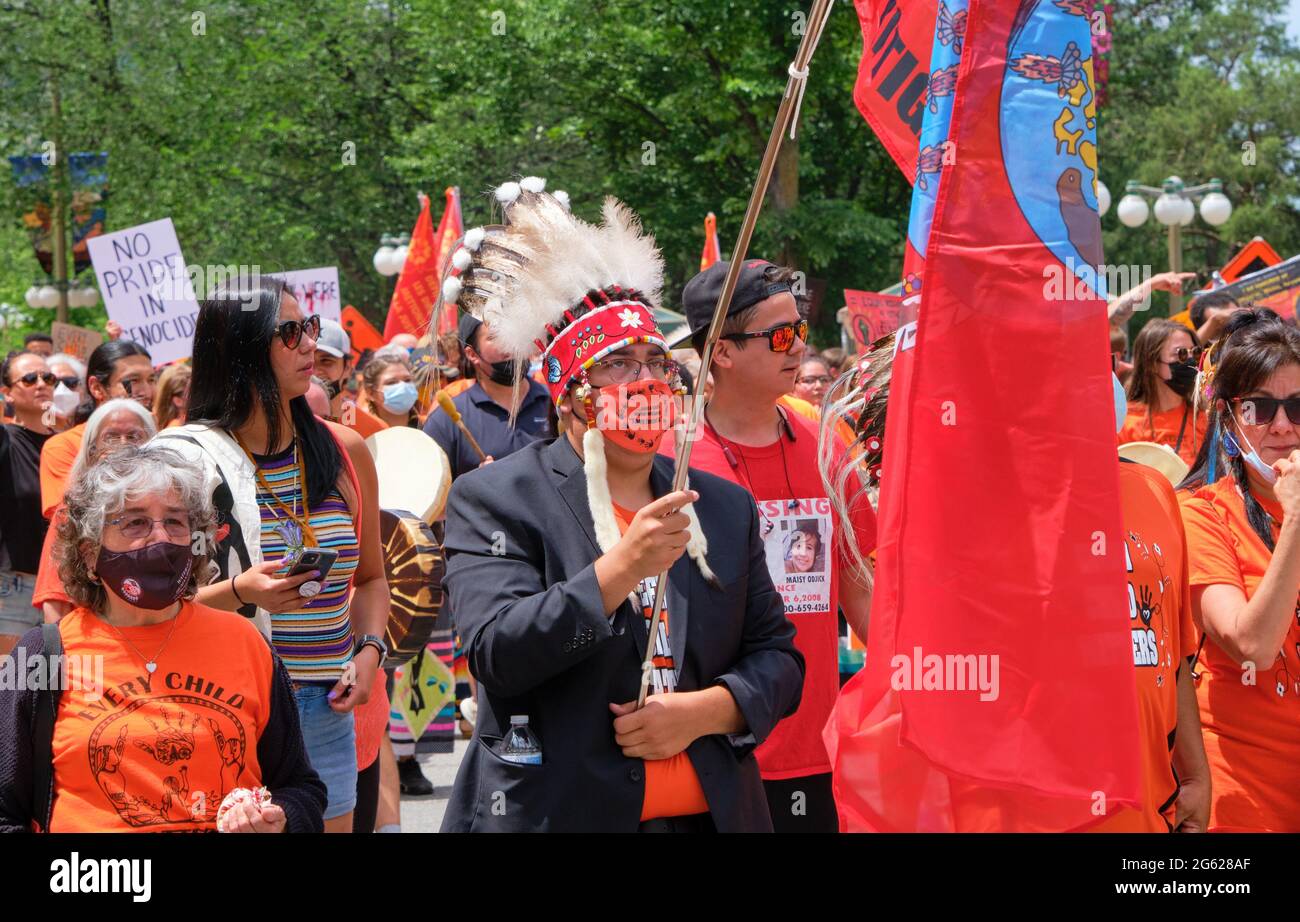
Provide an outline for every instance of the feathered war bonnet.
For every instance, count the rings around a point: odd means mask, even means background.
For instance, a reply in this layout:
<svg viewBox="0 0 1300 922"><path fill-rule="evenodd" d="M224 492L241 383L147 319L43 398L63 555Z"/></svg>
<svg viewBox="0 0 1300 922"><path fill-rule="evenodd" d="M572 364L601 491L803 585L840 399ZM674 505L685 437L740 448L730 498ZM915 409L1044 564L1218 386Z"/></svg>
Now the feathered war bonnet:
<svg viewBox="0 0 1300 922"><path fill-rule="evenodd" d="M653 312L660 299L664 266L653 237L643 232L639 218L613 196L605 199L599 226L573 216L565 191L546 192L544 178L529 177L499 186L493 194L503 211L503 224L472 228L452 255L450 269L440 292L445 309L455 305L486 323L492 341L522 367L540 350L550 396L558 408L574 383L589 424L582 440L587 494L599 547L608 553L621 537L607 481L604 436L596 425L587 370L612 352L641 341L658 345L667 353L669 348L657 327ZM707 543L692 505L682 508L691 520L687 551L708 581L717 582L706 561Z"/></svg>

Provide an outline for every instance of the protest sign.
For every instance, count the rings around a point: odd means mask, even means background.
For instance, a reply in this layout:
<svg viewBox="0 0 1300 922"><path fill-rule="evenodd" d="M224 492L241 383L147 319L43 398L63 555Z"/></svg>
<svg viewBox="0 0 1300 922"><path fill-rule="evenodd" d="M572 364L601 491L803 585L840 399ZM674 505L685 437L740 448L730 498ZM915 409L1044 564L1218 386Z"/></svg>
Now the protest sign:
<svg viewBox="0 0 1300 922"><path fill-rule="evenodd" d="M92 238L89 242L90 255L109 318L116 321L123 329L122 338L134 341L148 350L154 365L161 365L190 356L198 306L171 218L156 221Z"/></svg>
<svg viewBox="0 0 1300 922"><path fill-rule="evenodd" d="M848 314L848 325L854 338L858 353L864 353L871 343L898 328L903 297L879 293L846 289L844 293Z"/></svg>
<svg viewBox="0 0 1300 922"><path fill-rule="evenodd" d="M342 309L337 266L315 268L274 273L274 276L284 281L297 301L305 314L317 314L337 322L341 320Z"/></svg>
<svg viewBox="0 0 1300 922"><path fill-rule="evenodd" d="M1300 254L1285 261L1243 277L1232 283L1214 290L1215 294L1228 294L1241 305L1251 304L1256 307L1272 309L1284 319L1295 317L1297 304L1300 300Z"/></svg>
<svg viewBox="0 0 1300 922"><path fill-rule="evenodd" d="M50 329L55 353L61 353L73 356L83 362L87 361L90 353L104 341L103 335L95 330L55 321Z"/></svg>

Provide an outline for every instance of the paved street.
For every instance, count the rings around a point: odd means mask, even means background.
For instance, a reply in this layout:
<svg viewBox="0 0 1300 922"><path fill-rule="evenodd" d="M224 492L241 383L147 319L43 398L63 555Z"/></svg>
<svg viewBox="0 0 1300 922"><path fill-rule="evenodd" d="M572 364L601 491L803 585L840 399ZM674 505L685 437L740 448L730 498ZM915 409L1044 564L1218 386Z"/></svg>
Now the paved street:
<svg viewBox="0 0 1300 922"><path fill-rule="evenodd" d="M457 768L470 743L466 740L456 739L454 753L419 756L423 772L434 785L434 793L426 797L402 797L401 804L402 832L407 833L437 833L441 824Z"/></svg>

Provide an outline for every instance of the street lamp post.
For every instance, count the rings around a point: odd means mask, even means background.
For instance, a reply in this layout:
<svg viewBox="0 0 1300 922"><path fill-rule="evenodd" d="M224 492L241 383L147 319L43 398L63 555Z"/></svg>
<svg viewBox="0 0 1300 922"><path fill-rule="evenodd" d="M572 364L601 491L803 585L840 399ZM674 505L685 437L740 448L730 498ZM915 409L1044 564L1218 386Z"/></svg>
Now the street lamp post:
<svg viewBox="0 0 1300 922"><path fill-rule="evenodd" d="M1135 229L1145 223L1152 209L1157 221L1167 228L1169 271L1177 273L1182 271L1182 251L1181 228L1192 223L1197 210L1195 203L1199 199L1201 217L1208 224L1215 227L1223 225L1232 215L1232 203L1222 192L1222 181L1216 178L1200 185L1187 187L1179 177L1172 176L1163 180L1160 189L1130 180L1126 184L1125 194L1117 206L1117 215L1124 225ZM1179 292L1170 292L1171 314L1182 310L1184 296ZM1154 198L1154 209L1149 208L1146 199Z"/></svg>

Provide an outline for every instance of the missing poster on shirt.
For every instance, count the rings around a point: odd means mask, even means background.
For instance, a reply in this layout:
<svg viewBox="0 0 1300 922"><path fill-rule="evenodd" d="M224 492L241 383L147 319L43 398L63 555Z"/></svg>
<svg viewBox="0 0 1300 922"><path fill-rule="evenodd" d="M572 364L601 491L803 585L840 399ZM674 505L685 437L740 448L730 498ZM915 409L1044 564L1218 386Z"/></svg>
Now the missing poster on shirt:
<svg viewBox="0 0 1300 922"><path fill-rule="evenodd" d="M759 500L760 526L769 570L773 583L784 599L786 615L830 611L831 585L831 556L833 545L833 530L830 501L825 497L796 499Z"/></svg>

